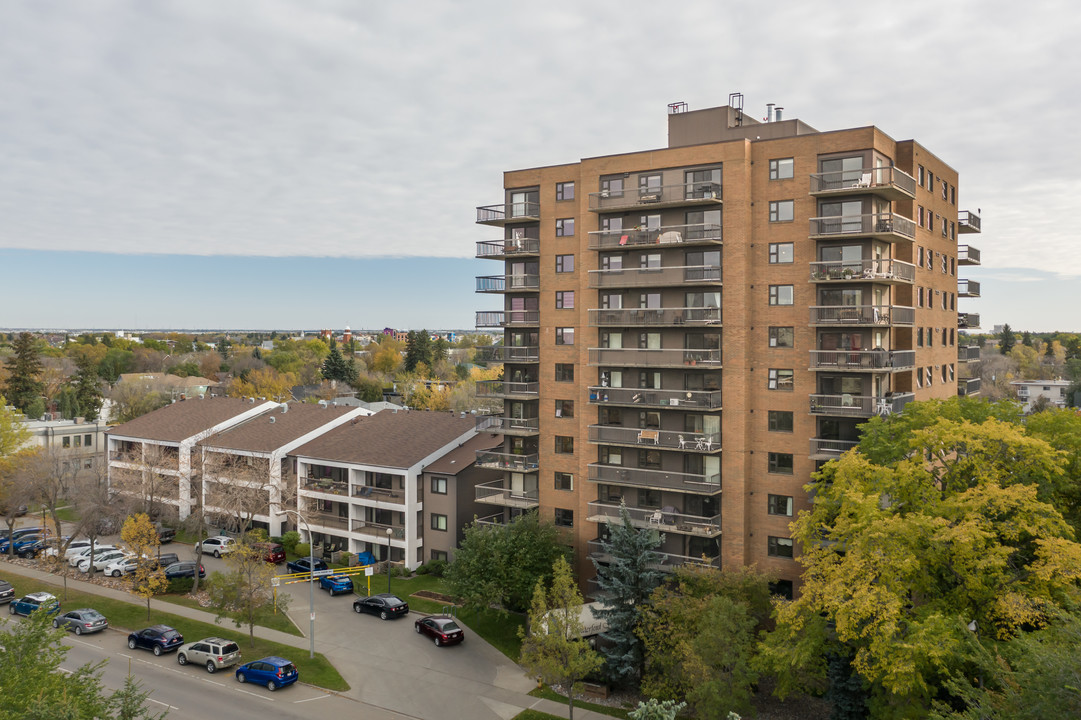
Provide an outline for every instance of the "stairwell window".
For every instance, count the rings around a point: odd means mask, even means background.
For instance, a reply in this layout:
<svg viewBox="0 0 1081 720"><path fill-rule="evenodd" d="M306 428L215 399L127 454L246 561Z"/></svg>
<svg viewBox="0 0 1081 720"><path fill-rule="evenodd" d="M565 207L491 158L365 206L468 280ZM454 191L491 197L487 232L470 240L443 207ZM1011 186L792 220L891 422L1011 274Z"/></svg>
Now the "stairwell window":
<svg viewBox="0 0 1081 720"><path fill-rule="evenodd" d="M769 305L774 306L788 306L793 305L793 285L771 285L769 288Z"/></svg>
<svg viewBox="0 0 1081 720"><path fill-rule="evenodd" d="M769 264L789 264L794 262L794 243L769 243Z"/></svg>
<svg viewBox="0 0 1081 720"><path fill-rule="evenodd" d="M769 328L769 347L774 348L790 348L794 347L794 327L774 326Z"/></svg>
<svg viewBox="0 0 1081 720"><path fill-rule="evenodd" d="M574 218L556 219L555 233L557 237L569 237L574 236Z"/></svg>
<svg viewBox="0 0 1081 720"><path fill-rule="evenodd" d="M563 182L556 184L556 201L573 200L575 197L575 182Z"/></svg>
<svg viewBox="0 0 1081 720"><path fill-rule="evenodd" d="M782 201L773 201L769 203L769 222L791 222L794 218L794 200L784 200Z"/></svg>
<svg viewBox="0 0 1081 720"><path fill-rule="evenodd" d="M573 475L565 472L554 472L554 489L558 490L569 491L573 491Z"/></svg>
<svg viewBox="0 0 1081 720"><path fill-rule="evenodd" d="M793 432L794 424L794 413L790 411L778 411L770 410L768 413L768 430L774 432Z"/></svg>
<svg viewBox="0 0 1081 720"><path fill-rule="evenodd" d="M555 344L558 345L574 345L574 327L557 327L556 329Z"/></svg>
<svg viewBox="0 0 1081 720"><path fill-rule="evenodd" d="M554 378L556 382L574 382L574 364L570 363L556 363L554 370Z"/></svg>
<svg viewBox="0 0 1081 720"><path fill-rule="evenodd" d="M768 536L768 555L772 557L776 557L793 558L793 539L787 538Z"/></svg>
<svg viewBox="0 0 1081 720"><path fill-rule="evenodd" d="M574 436L555 436L554 441L554 452L558 454L573 454L574 450Z"/></svg>
<svg viewBox="0 0 1081 720"><path fill-rule="evenodd" d="M793 474L793 455L789 453L774 453L772 452L768 454L768 472L779 474Z"/></svg>
<svg viewBox="0 0 1081 720"><path fill-rule="evenodd" d="M779 159L771 159L769 162L769 180L789 179L794 177L794 158L781 158Z"/></svg>
<svg viewBox="0 0 1081 720"><path fill-rule="evenodd" d="M574 309L574 291L557 291L555 301L556 305L556 309Z"/></svg>
<svg viewBox="0 0 1081 720"><path fill-rule="evenodd" d="M793 497L789 496L768 494L768 513L771 515L777 515L789 517L793 516Z"/></svg>
<svg viewBox="0 0 1081 720"><path fill-rule="evenodd" d="M574 272L574 255L556 255L555 260L555 273L569 273Z"/></svg>
<svg viewBox="0 0 1081 720"><path fill-rule="evenodd" d="M791 392L794 387L794 377L792 369L780 369L772 368L768 370L768 389L773 390L787 391Z"/></svg>
<svg viewBox="0 0 1081 720"><path fill-rule="evenodd" d="M431 529L433 530L446 532L447 528L447 516L442 514L431 514Z"/></svg>
<svg viewBox="0 0 1081 720"><path fill-rule="evenodd" d="M558 527L574 528L574 514L573 510L560 508L554 508L554 524Z"/></svg>

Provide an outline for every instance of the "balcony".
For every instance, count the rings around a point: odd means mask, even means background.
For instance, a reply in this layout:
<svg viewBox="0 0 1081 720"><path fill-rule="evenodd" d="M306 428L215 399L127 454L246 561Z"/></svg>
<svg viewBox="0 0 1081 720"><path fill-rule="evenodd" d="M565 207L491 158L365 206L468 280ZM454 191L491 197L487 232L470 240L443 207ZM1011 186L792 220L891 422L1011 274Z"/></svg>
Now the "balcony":
<svg viewBox="0 0 1081 720"><path fill-rule="evenodd" d="M536 399L539 392L539 382L514 382L499 380L487 380L476 382L476 396L481 397L489 397L513 399Z"/></svg>
<svg viewBox="0 0 1081 720"><path fill-rule="evenodd" d="M521 454L498 451L484 450L486 451L477 451L475 465L478 467L516 472L536 472L538 468L538 454Z"/></svg>
<svg viewBox="0 0 1081 720"><path fill-rule="evenodd" d="M900 350L890 351L875 349L877 350L811 350L811 370L841 371L846 372L891 371L912 369L915 363L915 350Z"/></svg>
<svg viewBox="0 0 1081 720"><path fill-rule="evenodd" d="M979 249L969 245L958 245L958 251L957 264L963 266L977 266L981 265L981 254Z"/></svg>
<svg viewBox="0 0 1081 720"><path fill-rule="evenodd" d="M307 521L316 528L331 528L345 530L349 530L349 518L329 513L308 511L304 514Z"/></svg>
<svg viewBox="0 0 1081 720"><path fill-rule="evenodd" d="M858 417L886 416L901 412L904 406L915 398L913 393L901 393L883 397L865 396L856 396L847 394L837 395L810 395L810 413L814 415Z"/></svg>
<svg viewBox="0 0 1081 720"><path fill-rule="evenodd" d="M503 527L507 526L507 522L504 516L504 512L500 511L491 515L482 517L477 517L474 522L478 525L487 526L498 526Z"/></svg>
<svg viewBox="0 0 1081 720"><path fill-rule="evenodd" d="M589 465L589 481L612 485L642 487L656 489L677 491L698 494L712 495L721 491L721 479L719 474L709 475L685 473L639 468L631 468L593 463Z"/></svg>
<svg viewBox="0 0 1081 720"><path fill-rule="evenodd" d="M655 509L626 507L631 522L635 527L658 530L658 531L710 537L718 537L721 533L721 515L709 517ZM588 521L598 523L611 521L620 522L620 504L603 503L599 501L588 502L589 512Z"/></svg>
<svg viewBox="0 0 1081 720"><path fill-rule="evenodd" d="M980 329L980 315L977 313L958 313L958 325L959 329Z"/></svg>
<svg viewBox="0 0 1081 720"><path fill-rule="evenodd" d="M539 434L539 418L513 418L495 415L477 416L475 426L477 431L517 436L532 436Z"/></svg>
<svg viewBox="0 0 1081 720"><path fill-rule="evenodd" d="M913 284L915 277L915 265L902 261L885 258L856 261L823 261L810 263L810 281L815 282L868 282L894 284Z"/></svg>
<svg viewBox="0 0 1081 720"><path fill-rule="evenodd" d="M967 346L958 346L958 360L962 362L980 361L980 347L977 345L969 345Z"/></svg>
<svg viewBox="0 0 1081 720"><path fill-rule="evenodd" d="M405 492L401 489L384 488L371 485L358 485L353 487L353 497L358 498L400 504L405 504ZM417 500L423 500L419 496Z"/></svg>
<svg viewBox="0 0 1081 720"><path fill-rule="evenodd" d="M476 501L482 503L514 508L527 509L538 507L539 503L539 491L512 490L503 486L504 479L475 485Z"/></svg>
<svg viewBox="0 0 1081 720"><path fill-rule="evenodd" d="M679 286L720 286L722 282L722 272L720 267L708 266L672 266L674 267L630 268L589 271L589 288L625 288Z"/></svg>
<svg viewBox="0 0 1081 720"><path fill-rule="evenodd" d="M502 240L477 242L476 258L481 259L494 259L499 260L511 258L533 257L539 255L539 239L533 238L515 238Z"/></svg>
<svg viewBox="0 0 1081 720"><path fill-rule="evenodd" d="M348 482L338 482L328 479L307 479L302 481L301 487L304 491L346 496L349 496L349 486Z"/></svg>
<svg viewBox="0 0 1081 720"><path fill-rule="evenodd" d="M839 458L843 453L854 448L858 445L858 441L854 441L822 438L811 438L810 443L810 458L818 460L831 460Z"/></svg>
<svg viewBox="0 0 1081 720"><path fill-rule="evenodd" d="M351 530L355 533L377 537L385 544L388 536L387 529L392 529L391 537L394 539L404 539L405 535L405 529L401 526L396 526L364 520L353 520Z"/></svg>
<svg viewBox="0 0 1081 720"><path fill-rule="evenodd" d="M835 195L870 194L893 201L915 198L916 182L913 177L895 167L873 167L858 171L850 170L811 174L810 179L810 195L817 197L825 197Z"/></svg>
<svg viewBox="0 0 1081 720"><path fill-rule="evenodd" d="M526 202L515 202L477 207L477 224L502 227L509 223L520 222L537 222L540 218L540 203Z"/></svg>
<svg viewBox="0 0 1081 720"><path fill-rule="evenodd" d="M981 218L978 213L971 211L959 211L958 216L958 232L964 234L977 233L981 233Z"/></svg>
<svg viewBox="0 0 1081 720"><path fill-rule="evenodd" d="M643 230L639 229L626 229L593 231L589 232L589 242L588 246L590 250L618 250L622 248L649 245L676 245L680 246L713 245L722 245L722 226L714 223L701 224L686 224L662 226Z"/></svg>
<svg viewBox="0 0 1081 720"><path fill-rule="evenodd" d="M966 396L969 395L975 395L979 393L981 389L981 378L958 378L958 395Z"/></svg>
<svg viewBox="0 0 1081 720"><path fill-rule="evenodd" d="M914 239L916 226L913 221L895 213L872 214L811 218L810 223L810 239L829 239L855 236L870 237L890 242L905 241Z"/></svg>
<svg viewBox="0 0 1081 720"><path fill-rule="evenodd" d="M498 275L496 276L482 276L476 277L476 293L529 292L539 291L539 275Z"/></svg>
<svg viewBox="0 0 1081 720"><path fill-rule="evenodd" d="M635 189L631 188L619 191L603 191L589 194L589 211L594 212L612 212L624 210L645 209L655 210L666 208L690 206L720 206L722 202L722 185L718 183L698 182Z"/></svg>
<svg viewBox="0 0 1081 720"><path fill-rule="evenodd" d="M665 572L670 572L681 566L690 564L720 568L720 556L700 556L696 557L680 555L657 550L656 552L660 557L660 562L651 568ZM613 559L610 554L605 553L602 538L597 538L588 542L590 550L590 557L601 563L610 563Z"/></svg>
<svg viewBox="0 0 1081 720"><path fill-rule="evenodd" d="M815 325L838 326L910 326L914 324L915 314L914 308L906 306L880 306L865 305L861 306L811 306L810 311L810 324Z"/></svg>
<svg viewBox="0 0 1081 720"><path fill-rule="evenodd" d="M539 363L539 346L513 346L495 345L493 346L480 346L476 348L478 357L483 360L507 363Z"/></svg>
<svg viewBox="0 0 1081 720"><path fill-rule="evenodd" d="M692 452L715 453L720 452L720 433L699 433L684 431L673 431L650 428L643 428L601 425L590 425L588 441L594 443L677 450Z"/></svg>
<svg viewBox="0 0 1081 720"><path fill-rule="evenodd" d="M688 326L692 327L711 326L721 326L722 308L706 307L696 307L692 308L633 308L611 309L589 309L590 327L641 327Z"/></svg>
<svg viewBox="0 0 1081 720"><path fill-rule="evenodd" d="M511 311L476 311L476 328L515 327L534 327L539 325L539 310L513 310Z"/></svg>
<svg viewBox="0 0 1081 720"><path fill-rule="evenodd" d="M686 368L690 367L708 370L721 368L721 350L661 348L589 348L589 365L620 366L625 367Z"/></svg>
<svg viewBox="0 0 1081 720"><path fill-rule="evenodd" d="M658 408L681 408L699 410L718 410L722 408L720 390L712 391L699 390L695 391L627 388L616 388L600 386L589 387L590 394L589 403L598 405L631 406Z"/></svg>
<svg viewBox="0 0 1081 720"><path fill-rule="evenodd" d="M958 279L958 297L976 298L980 297L980 284L978 281L966 279Z"/></svg>

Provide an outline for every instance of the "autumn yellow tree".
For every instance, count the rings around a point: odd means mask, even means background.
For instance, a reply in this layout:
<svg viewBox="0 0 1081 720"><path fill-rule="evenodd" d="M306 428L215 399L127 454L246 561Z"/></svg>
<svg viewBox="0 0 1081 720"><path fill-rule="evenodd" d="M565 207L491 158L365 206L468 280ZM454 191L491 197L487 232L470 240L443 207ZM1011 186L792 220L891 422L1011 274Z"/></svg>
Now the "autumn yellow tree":
<svg viewBox="0 0 1081 720"><path fill-rule="evenodd" d="M131 592L146 600L148 622L150 618L150 602L152 597L164 591L168 585L165 575L156 558L160 543L156 528L145 513L138 513L128 517L121 529L121 538L133 555L136 562L135 569L131 576Z"/></svg>
<svg viewBox="0 0 1081 720"><path fill-rule="evenodd" d="M227 386L227 394L231 397L263 397L280 402L291 398L291 388L297 384L297 378L294 374L289 372L281 373L271 367L251 371L246 378L235 377Z"/></svg>

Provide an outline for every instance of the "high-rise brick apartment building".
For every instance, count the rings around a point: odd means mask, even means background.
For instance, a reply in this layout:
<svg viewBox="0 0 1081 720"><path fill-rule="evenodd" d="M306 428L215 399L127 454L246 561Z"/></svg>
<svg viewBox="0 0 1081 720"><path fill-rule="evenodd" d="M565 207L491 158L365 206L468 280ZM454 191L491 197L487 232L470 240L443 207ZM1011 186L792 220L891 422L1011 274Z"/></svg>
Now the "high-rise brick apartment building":
<svg viewBox="0 0 1081 720"><path fill-rule="evenodd" d="M670 109L668 148L585 159L575 163L505 172L502 203L478 208L477 223L502 230L499 238L478 243L477 257L502 262L500 274L477 278L477 292L502 295L502 310L477 312L477 327L498 328L504 341L490 352L505 363L503 380L482 383L477 393L502 401L502 413L479 419L478 426L504 435L502 447L478 453L478 464L506 471L501 485L476 497L493 508L488 522L504 522L515 512L537 506L544 517L572 530L578 568L588 579L605 525L624 500L635 523L663 531L667 566L703 561L728 567L753 563L784 578L778 589L789 592L799 576L787 525L810 502L803 488L817 467L856 444L858 424L877 414L900 412L907 402L979 391L967 361L979 357L959 342L958 329L978 327L978 315L958 312L958 298L979 296L978 283L957 279L960 266L979 264L979 250L957 242L960 234L979 231L979 215L958 210L958 172L913 140L896 141L874 126L821 133L798 120L755 121L733 105L690 112L679 103Z"/></svg>

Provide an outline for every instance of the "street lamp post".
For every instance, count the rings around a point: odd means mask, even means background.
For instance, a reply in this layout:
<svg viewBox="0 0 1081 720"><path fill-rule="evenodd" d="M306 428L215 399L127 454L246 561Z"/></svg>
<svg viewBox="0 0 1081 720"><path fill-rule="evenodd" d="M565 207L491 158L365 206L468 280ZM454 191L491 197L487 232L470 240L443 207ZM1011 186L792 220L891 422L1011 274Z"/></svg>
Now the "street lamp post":
<svg viewBox="0 0 1081 720"><path fill-rule="evenodd" d="M387 556L386 560L388 580L388 595L391 591L391 567L390 563L391 559L391 540L393 533L393 528L389 526L386 530L387 538Z"/></svg>
<svg viewBox="0 0 1081 720"><path fill-rule="evenodd" d="M297 516L299 522L303 522L308 532L309 556L309 598L310 620L310 630L309 634L310 642L310 658L314 658L315 648L315 623L314 600L314 547L313 536L308 521L296 510L284 509L280 509L279 514L293 514Z"/></svg>

